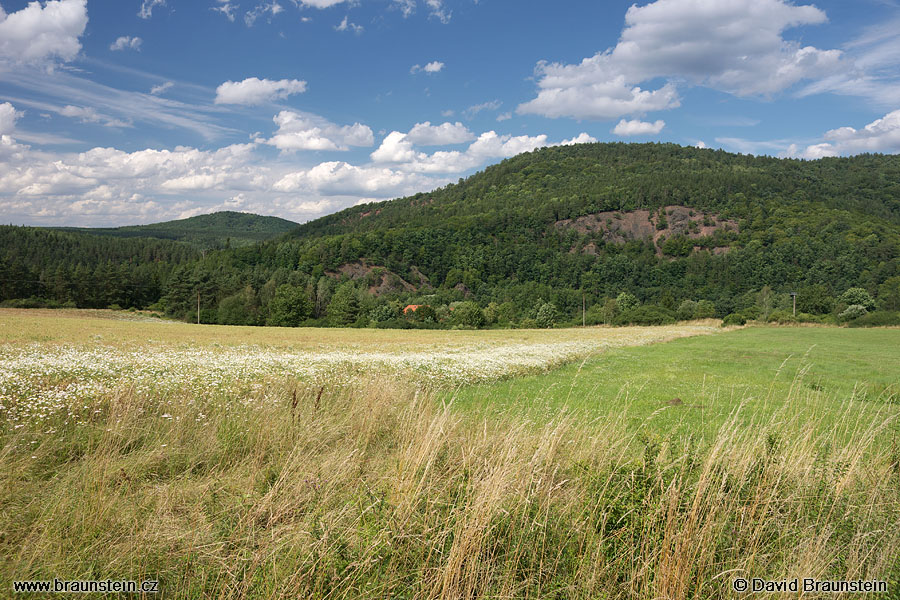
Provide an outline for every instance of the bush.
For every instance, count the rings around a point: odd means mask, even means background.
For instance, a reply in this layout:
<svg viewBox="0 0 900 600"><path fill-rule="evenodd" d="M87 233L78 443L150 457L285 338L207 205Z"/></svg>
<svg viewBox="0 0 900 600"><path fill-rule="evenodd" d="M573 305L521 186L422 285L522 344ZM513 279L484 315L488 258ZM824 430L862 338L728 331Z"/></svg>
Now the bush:
<svg viewBox="0 0 900 600"><path fill-rule="evenodd" d="M540 328L550 328L555 324L558 314L556 307L550 303L544 303L536 310L535 321Z"/></svg>
<svg viewBox="0 0 900 600"><path fill-rule="evenodd" d="M640 303L636 296L627 292L621 292L616 299L616 305L618 310L624 313L638 307Z"/></svg>
<svg viewBox="0 0 900 600"><path fill-rule="evenodd" d="M460 303L455 309L452 314L452 320L453 324L465 327L481 328L485 323L484 315L480 307L474 302L469 301Z"/></svg>
<svg viewBox="0 0 900 600"><path fill-rule="evenodd" d="M676 320L673 312L657 305L643 305L625 312L615 319L615 324L620 325L661 325L674 323Z"/></svg>
<svg viewBox="0 0 900 600"><path fill-rule="evenodd" d="M697 311L697 302L692 300L686 299L679 306L676 313L679 320L689 320L693 319L695 314Z"/></svg>
<svg viewBox="0 0 900 600"><path fill-rule="evenodd" d="M768 318L768 322L773 322L781 324L785 324L794 323L798 322L797 318L793 315L791 311L783 310L776 310L769 314Z"/></svg>
<svg viewBox="0 0 900 600"><path fill-rule="evenodd" d="M840 301L850 306L859 305L863 307L867 311L875 310L875 301L864 288L850 288L840 296Z"/></svg>
<svg viewBox="0 0 900 600"><path fill-rule="evenodd" d="M742 326L746 324L746 318L742 314L736 313L732 313L723 318L722 327L731 326Z"/></svg>
<svg viewBox="0 0 900 600"><path fill-rule="evenodd" d="M847 324L851 327L871 327L894 326L900 326L900 313L889 311L875 311L861 316L852 320Z"/></svg>
<svg viewBox="0 0 900 600"><path fill-rule="evenodd" d="M852 304L843 311L838 316L841 321L848 321L860 318L867 314L868 310L862 304Z"/></svg>
<svg viewBox="0 0 900 600"><path fill-rule="evenodd" d="M694 318L698 319L711 318L715 316L716 312L715 304L711 301L707 300L700 300L697 305Z"/></svg>

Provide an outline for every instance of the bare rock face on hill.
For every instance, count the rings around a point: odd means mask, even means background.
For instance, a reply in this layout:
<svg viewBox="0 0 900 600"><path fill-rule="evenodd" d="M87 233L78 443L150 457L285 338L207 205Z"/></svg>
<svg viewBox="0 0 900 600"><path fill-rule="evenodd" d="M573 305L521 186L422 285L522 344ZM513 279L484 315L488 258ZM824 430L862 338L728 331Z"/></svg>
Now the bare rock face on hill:
<svg viewBox="0 0 900 600"><path fill-rule="evenodd" d="M325 272L328 276L338 279L345 276L352 280L364 280L369 292L375 296L398 291L415 291L417 288L395 273L385 267L377 265L369 265L365 260L341 265L336 272ZM427 278L420 274L420 282L424 277L424 281L427 285Z"/></svg>
<svg viewBox="0 0 900 600"><path fill-rule="evenodd" d="M583 234L599 234L604 242L618 244L622 244L634 240L654 243L659 254L661 242L675 236L682 236L692 239L698 239L714 235L718 231L738 231L738 222L731 220L727 220L714 213L706 213L679 205L664 206L662 213L665 220L660 227L661 216L659 211L638 210L626 212L620 211L606 211L571 219L557 221L555 225L563 229L573 229ZM597 254L596 245L592 242L584 246L583 252ZM715 253L721 253L725 248L715 248Z"/></svg>

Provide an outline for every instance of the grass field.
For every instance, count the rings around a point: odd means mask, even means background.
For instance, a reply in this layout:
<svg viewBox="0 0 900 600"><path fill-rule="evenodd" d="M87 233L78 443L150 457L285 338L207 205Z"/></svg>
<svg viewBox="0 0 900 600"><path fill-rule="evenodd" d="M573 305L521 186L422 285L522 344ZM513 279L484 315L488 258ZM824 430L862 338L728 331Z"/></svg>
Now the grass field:
<svg viewBox="0 0 900 600"><path fill-rule="evenodd" d="M638 348L612 348L602 354L555 369L550 373L464 387L453 392L455 404L468 410L507 413L513 410L539 420L550 418L564 408L584 419L611 418L626 412L632 427L648 426L660 432L713 434L739 408L741 420L768 419L786 412L804 414L828 428L844 426L859 418L869 419L878 413L896 415L900 410L900 328L868 330L815 327L758 327L739 330L711 337L684 339Z"/></svg>
<svg viewBox="0 0 900 600"><path fill-rule="evenodd" d="M104 312L0 311L0 597L12 596L13 580L157 579L163 598L727 598L734 577L887 580L890 592L877 597L900 598L900 406L900 330L850 330L831 328L752 328L724 331L708 322L676 327L531 331L409 331L273 329L185 325ZM817 593L804 598L850 598L848 594Z"/></svg>

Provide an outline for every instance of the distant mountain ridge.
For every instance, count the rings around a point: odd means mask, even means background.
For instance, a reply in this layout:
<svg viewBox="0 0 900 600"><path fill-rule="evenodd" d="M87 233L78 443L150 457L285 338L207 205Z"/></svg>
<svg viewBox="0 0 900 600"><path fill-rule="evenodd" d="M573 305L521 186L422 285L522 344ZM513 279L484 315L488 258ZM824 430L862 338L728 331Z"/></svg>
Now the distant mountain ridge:
<svg viewBox="0 0 900 600"><path fill-rule="evenodd" d="M53 227L54 230L124 238L144 237L186 242L203 249L238 247L268 240L298 228L299 224L282 218L230 211L222 211L187 218L145 225L125 226L108 228Z"/></svg>

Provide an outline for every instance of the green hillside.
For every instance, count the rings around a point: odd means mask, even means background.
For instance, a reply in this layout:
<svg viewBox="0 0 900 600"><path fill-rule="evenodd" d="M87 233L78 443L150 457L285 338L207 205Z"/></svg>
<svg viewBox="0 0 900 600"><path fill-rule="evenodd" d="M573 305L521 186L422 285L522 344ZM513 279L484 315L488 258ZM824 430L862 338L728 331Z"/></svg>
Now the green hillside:
<svg viewBox="0 0 900 600"><path fill-rule="evenodd" d="M232 247L247 245L274 238L297 227L297 223L276 217L229 211L223 211L189 218L146 225L111 228L54 228L58 230L125 238L138 237L146 237L187 242L204 249Z"/></svg>
<svg viewBox="0 0 900 600"><path fill-rule="evenodd" d="M586 322L663 322L674 319L739 313L740 318L766 318L792 310L790 292L797 292L797 310L810 318L836 321L849 305L890 312L900 310L900 156L868 155L807 161L749 156L668 144L586 144L542 149L516 156L445 188L400 199L357 206L302 225L269 241L227 248L174 264L162 283L159 306L176 317L194 320L199 292L202 321L241 324L427 326L538 325L581 322L582 305L588 307ZM221 230L233 213L221 213L158 226L171 233L191 229L189 223L206 223L206 231ZM407 304L427 305L422 313L402 313ZM40 265L44 277L52 264Z"/></svg>

